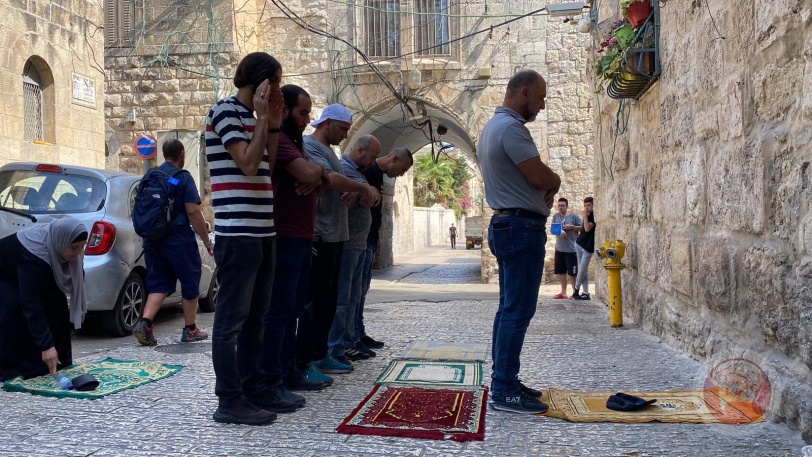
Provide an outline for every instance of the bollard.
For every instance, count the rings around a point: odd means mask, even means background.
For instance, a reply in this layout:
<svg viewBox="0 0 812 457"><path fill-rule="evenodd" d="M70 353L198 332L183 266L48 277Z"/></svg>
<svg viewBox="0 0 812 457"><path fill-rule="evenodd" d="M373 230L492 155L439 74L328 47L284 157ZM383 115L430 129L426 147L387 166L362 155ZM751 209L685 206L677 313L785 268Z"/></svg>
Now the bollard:
<svg viewBox="0 0 812 457"><path fill-rule="evenodd" d="M626 267L621 261L625 254L626 245L622 240L606 241L602 247L596 250L598 257L605 260L603 267L607 270L608 275L610 324L613 327L623 327L622 304L622 289L620 272Z"/></svg>

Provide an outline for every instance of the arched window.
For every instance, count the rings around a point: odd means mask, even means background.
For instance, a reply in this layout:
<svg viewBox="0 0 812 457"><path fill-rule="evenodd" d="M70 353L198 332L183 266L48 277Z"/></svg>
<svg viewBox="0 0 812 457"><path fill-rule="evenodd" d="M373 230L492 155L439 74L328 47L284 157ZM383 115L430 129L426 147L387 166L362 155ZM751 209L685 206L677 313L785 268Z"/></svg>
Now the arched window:
<svg viewBox="0 0 812 457"><path fill-rule="evenodd" d="M26 65L26 70L23 76L24 118L24 139L29 140L44 140L44 109L42 83L42 78L36 67L29 61Z"/></svg>

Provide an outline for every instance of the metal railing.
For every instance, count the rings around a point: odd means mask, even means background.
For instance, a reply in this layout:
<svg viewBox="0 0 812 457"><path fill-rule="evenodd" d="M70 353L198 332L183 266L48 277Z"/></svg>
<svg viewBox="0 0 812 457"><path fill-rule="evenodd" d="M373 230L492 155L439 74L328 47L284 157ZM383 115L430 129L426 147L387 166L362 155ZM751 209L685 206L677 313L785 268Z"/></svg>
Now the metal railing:
<svg viewBox="0 0 812 457"><path fill-rule="evenodd" d="M27 76L23 76L24 114L24 139L29 140L44 140L44 124L43 95L39 84L35 81Z"/></svg>

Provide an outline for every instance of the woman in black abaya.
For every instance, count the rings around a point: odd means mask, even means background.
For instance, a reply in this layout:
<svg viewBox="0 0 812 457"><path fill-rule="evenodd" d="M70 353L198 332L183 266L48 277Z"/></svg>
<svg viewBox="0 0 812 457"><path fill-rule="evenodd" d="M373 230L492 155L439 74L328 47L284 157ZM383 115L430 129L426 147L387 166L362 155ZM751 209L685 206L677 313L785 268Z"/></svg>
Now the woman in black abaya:
<svg viewBox="0 0 812 457"><path fill-rule="evenodd" d="M76 329L80 328L86 311L85 290L83 267L84 249L88 236L87 228L73 217L62 217L47 223L37 224L0 239L0 382L20 376L27 378L56 372L57 368L72 365L71 336L71 322ZM67 302L67 293L71 296L70 307Z"/></svg>

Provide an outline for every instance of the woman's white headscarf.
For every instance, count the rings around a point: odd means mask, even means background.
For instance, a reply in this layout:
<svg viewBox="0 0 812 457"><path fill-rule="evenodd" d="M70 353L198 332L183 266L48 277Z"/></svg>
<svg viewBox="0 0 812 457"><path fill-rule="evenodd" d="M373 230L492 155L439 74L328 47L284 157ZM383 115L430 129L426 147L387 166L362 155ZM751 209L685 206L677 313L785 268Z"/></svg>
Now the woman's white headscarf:
<svg viewBox="0 0 812 457"><path fill-rule="evenodd" d="M68 215L54 220L49 223L37 224L17 232L17 236L22 245L30 252L50 265L57 284L63 292L70 295L70 320L76 329L80 329L83 315L87 310L83 267L84 253L80 254L75 260L68 262L63 257L63 253L72 242L83 233L87 233L86 227L78 220Z"/></svg>

